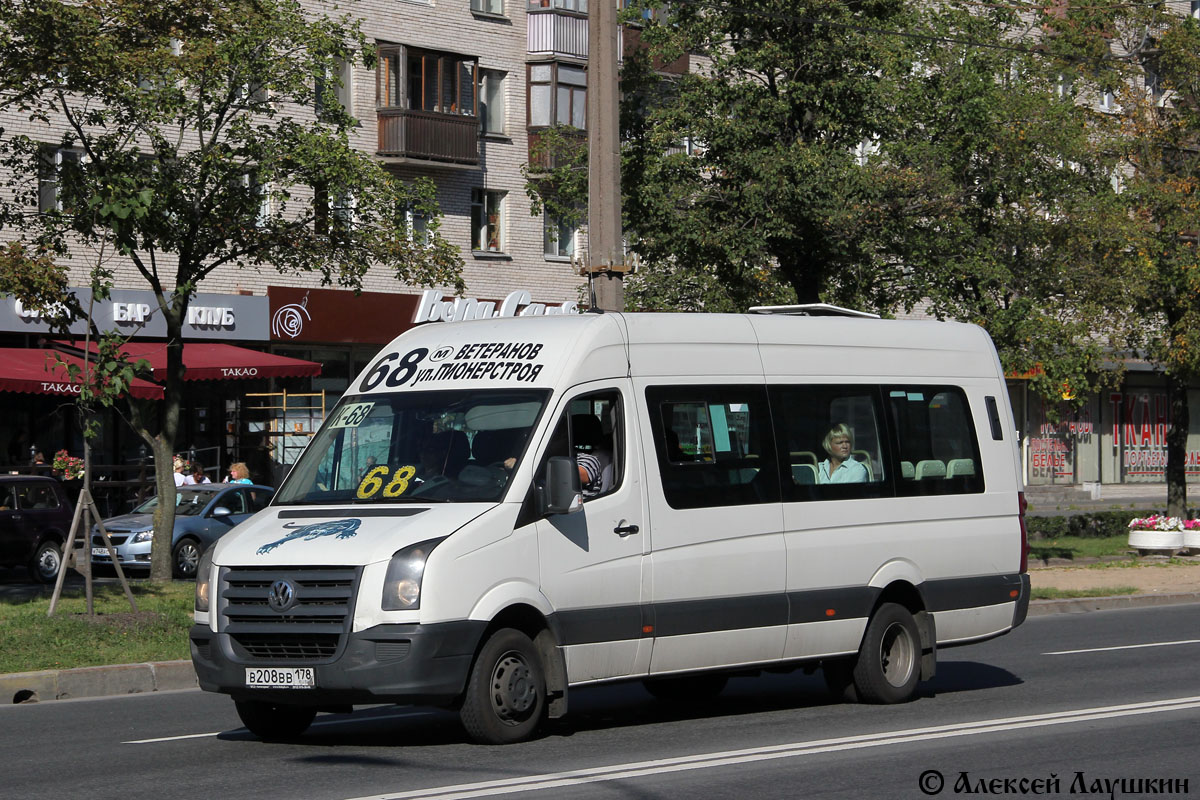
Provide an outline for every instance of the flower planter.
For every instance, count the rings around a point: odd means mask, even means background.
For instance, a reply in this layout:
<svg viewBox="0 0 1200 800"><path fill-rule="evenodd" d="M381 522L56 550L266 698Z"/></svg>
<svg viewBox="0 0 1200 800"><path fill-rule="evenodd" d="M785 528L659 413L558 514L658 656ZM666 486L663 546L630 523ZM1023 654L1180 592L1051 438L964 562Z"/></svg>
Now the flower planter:
<svg viewBox="0 0 1200 800"><path fill-rule="evenodd" d="M1182 546L1189 554L1196 555L1200 555L1200 529L1191 529L1183 531L1183 539Z"/></svg>
<svg viewBox="0 0 1200 800"><path fill-rule="evenodd" d="M1161 554L1172 555L1183 547L1184 531L1143 530L1130 530L1128 541L1130 547L1136 549L1139 554Z"/></svg>

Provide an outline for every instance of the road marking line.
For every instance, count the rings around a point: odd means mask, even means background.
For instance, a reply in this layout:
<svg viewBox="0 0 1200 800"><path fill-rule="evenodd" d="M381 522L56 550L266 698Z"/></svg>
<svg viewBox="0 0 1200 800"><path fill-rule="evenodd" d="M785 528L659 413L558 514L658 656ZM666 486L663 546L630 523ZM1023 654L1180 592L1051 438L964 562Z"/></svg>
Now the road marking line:
<svg viewBox="0 0 1200 800"><path fill-rule="evenodd" d="M1008 731L1037 727L1200 708L1200 695L1184 698L989 720L794 743L641 762L634 762L587 769L445 786L360 797L351 800L462 800L494 795L549 790L600 782L642 777L699 769L915 742Z"/></svg>
<svg viewBox="0 0 1200 800"><path fill-rule="evenodd" d="M1168 642L1163 642L1128 645L1107 647L1060 651L1056 651L1044 653L1042 655L1060 655L1079 654L1134 649L1194 644L1200 643L1200 639L1193 639Z"/></svg>
<svg viewBox="0 0 1200 800"><path fill-rule="evenodd" d="M353 722L359 723L367 721L398 719L409 719L433 714L437 712L414 712L374 716L349 716L339 719L327 719L314 721L309 729L323 727L341 725ZM121 744L145 744L214 737L227 733L244 730L244 728L238 728L231 731L223 731L126 741Z"/></svg>

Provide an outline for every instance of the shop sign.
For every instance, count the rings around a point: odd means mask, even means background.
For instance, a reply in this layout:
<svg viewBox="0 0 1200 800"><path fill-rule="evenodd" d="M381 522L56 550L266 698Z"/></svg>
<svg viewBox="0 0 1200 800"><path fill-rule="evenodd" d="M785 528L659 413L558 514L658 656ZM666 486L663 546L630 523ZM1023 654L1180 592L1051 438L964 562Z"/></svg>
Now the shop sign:
<svg viewBox="0 0 1200 800"><path fill-rule="evenodd" d="M419 299L413 322L417 323L522 316L535 316L579 313L578 304L570 300L557 306L533 302L529 290L516 290L510 293L498 305L493 301L483 301L473 298L455 298L448 301L441 292L436 290L425 290Z"/></svg>
<svg viewBox="0 0 1200 800"><path fill-rule="evenodd" d="M267 337L268 298L262 296L207 294L195 294L191 300L183 326L183 337L224 340L265 341ZM109 299L96 301L92 309L93 319L101 330L114 329L129 337L166 337L166 326L153 293L147 291L114 289ZM0 301L0 331L26 333L52 333L49 320L63 308L39 309L26 307L13 297ZM82 287L69 290L84 308L88 307L91 296L91 289ZM70 325L70 333L81 336L86 332L85 322L80 321Z"/></svg>

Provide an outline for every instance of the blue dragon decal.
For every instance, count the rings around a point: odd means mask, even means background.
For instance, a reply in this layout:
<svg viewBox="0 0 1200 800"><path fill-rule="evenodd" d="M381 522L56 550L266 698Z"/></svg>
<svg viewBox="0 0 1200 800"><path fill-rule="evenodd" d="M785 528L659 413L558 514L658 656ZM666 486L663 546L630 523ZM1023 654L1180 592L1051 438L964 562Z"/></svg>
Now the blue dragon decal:
<svg viewBox="0 0 1200 800"><path fill-rule="evenodd" d="M258 555L268 554L282 544L297 539L303 539L308 542L319 538L333 535L339 540L354 537L361 523L361 519L343 519L332 521L315 523L301 526L289 531L282 539L262 546L257 551ZM290 523L283 526L285 528L293 527Z"/></svg>

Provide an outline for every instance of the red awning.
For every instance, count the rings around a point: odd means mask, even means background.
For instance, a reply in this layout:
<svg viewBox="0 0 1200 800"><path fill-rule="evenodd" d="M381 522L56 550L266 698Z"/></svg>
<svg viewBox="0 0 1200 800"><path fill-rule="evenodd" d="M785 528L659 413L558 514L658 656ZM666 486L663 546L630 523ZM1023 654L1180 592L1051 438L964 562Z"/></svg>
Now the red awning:
<svg viewBox="0 0 1200 800"><path fill-rule="evenodd" d="M314 377L320 374L322 367L319 363L267 353L222 343L184 343L183 360L186 368L184 380L248 379L282 377ZM143 359L149 360L155 380L165 380L167 345L163 343L131 342L122 347L131 362Z"/></svg>
<svg viewBox="0 0 1200 800"><path fill-rule="evenodd" d="M83 360L77 357L51 350L15 348L0 348L0 391L70 396L74 396L80 393L82 375L73 381L64 364L74 364L83 369ZM162 387L140 379L134 379L130 392L136 397L148 399L160 399L164 396Z"/></svg>

